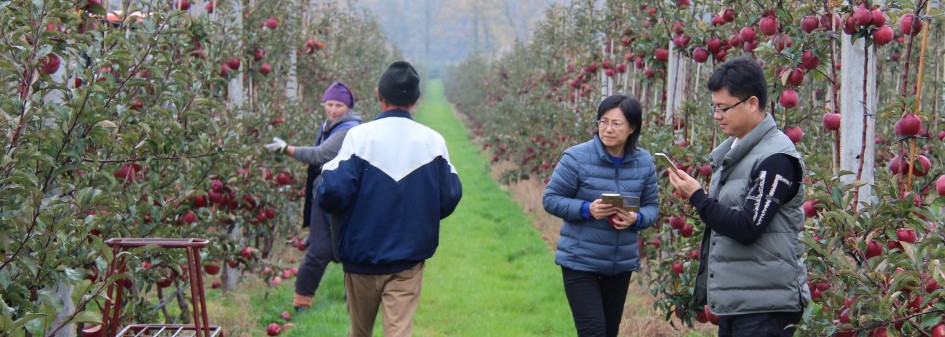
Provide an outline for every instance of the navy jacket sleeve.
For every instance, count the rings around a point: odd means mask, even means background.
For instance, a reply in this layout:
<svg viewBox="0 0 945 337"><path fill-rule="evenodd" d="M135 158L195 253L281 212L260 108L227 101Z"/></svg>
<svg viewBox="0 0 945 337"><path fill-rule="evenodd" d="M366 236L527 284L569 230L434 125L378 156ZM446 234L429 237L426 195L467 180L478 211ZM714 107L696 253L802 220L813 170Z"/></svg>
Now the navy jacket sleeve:
<svg viewBox="0 0 945 337"><path fill-rule="evenodd" d="M318 185L317 198L318 205L330 213L339 213L349 209L353 205L358 192L359 187L364 164L362 159L352 155L349 142L344 142L338 156L330 162L331 167L325 167L322 172L322 182Z"/></svg>
<svg viewBox="0 0 945 337"><path fill-rule="evenodd" d="M457 173L453 171L450 164L444 160L444 163L440 167L440 219L443 219L451 215L457 206L462 196L462 186Z"/></svg>

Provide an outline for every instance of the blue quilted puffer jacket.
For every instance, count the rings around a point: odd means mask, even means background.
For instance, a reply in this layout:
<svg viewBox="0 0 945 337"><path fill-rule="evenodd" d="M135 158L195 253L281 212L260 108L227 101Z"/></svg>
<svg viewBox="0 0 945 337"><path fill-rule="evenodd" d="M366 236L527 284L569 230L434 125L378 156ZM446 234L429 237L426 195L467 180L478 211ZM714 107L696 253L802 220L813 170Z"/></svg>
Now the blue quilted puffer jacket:
<svg viewBox="0 0 945 337"><path fill-rule="evenodd" d="M547 185L543 198L543 206L547 212L564 220L555 258L556 264L575 270L612 275L639 269L638 231L652 225L658 217L658 193L656 169L651 155L645 150L638 148L631 153L626 153L621 166L617 167L608 155L600 139L596 136L592 140L569 148L564 152ZM634 195L640 198L640 219L637 224L626 230L619 231L614 229L607 220L585 219L581 216L582 203L601 198L602 193L616 193L624 195Z"/></svg>

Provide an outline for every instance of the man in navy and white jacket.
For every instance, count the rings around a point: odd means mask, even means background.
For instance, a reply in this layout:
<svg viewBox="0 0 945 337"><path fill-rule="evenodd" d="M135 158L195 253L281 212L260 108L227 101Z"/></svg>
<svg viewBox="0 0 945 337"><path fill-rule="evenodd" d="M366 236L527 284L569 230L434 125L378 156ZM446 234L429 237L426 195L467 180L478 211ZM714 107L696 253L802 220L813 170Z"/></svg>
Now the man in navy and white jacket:
<svg viewBox="0 0 945 337"><path fill-rule="evenodd" d="M438 245L440 220L450 215L456 207L462 195L461 184L455 169L450 162L445 141L437 132L412 120L410 112L420 96L418 73L408 62L399 61L390 65L378 82L376 94L383 111L375 120L350 129L337 156L322 167L323 182L319 186L316 199L321 207L332 214L333 234L336 238L336 253L343 266L348 309L351 323L348 337L371 337L379 306L383 305L384 336L410 336L412 332L412 318L419 300L424 261L433 255Z"/></svg>

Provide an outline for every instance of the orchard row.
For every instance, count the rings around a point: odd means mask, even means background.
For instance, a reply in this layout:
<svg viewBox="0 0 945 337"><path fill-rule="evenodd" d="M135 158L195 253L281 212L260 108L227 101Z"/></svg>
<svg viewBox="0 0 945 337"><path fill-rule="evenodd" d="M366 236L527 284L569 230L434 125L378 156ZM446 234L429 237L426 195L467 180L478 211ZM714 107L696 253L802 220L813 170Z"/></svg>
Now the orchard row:
<svg viewBox="0 0 945 337"><path fill-rule="evenodd" d="M165 289L186 288L185 255L151 248L135 249L126 257L128 272L104 278L114 257L103 240L118 237L210 238L212 244L201 252L212 282L232 291L244 273L254 273L275 285L292 274L288 266L279 266L272 257L299 228L305 167L285 157L268 154L261 145L276 136L298 144L314 143L316 129L324 115L317 99L333 80L345 81L357 94L368 95L382 68L392 57L388 48L363 48L386 45L377 25L356 9L335 2L202 0L132 1L66 0L45 1L0 1L0 89L0 147L0 224L0 330L15 336L55 335L64 330L86 330L90 336L115 334L100 329L106 286L118 281L126 295L120 305L123 322L160 323L187 322L189 309L184 295ZM158 303L180 306L179 310L153 310ZM371 112L377 108L363 102L358 108Z"/></svg>
<svg viewBox="0 0 945 337"><path fill-rule="evenodd" d="M597 4L577 3L550 9L530 42L497 59L473 58L451 70L447 94L470 119L470 126L496 164L512 168L505 172L506 179L547 179L563 150L592 137L597 104L604 96L623 91L641 100L645 113L640 144L651 152L665 152L678 160L676 165L709 185L708 152L724 139L713 120L704 83L716 65L738 56L753 57L763 66L769 85L768 111L805 156L808 201L804 206L807 217L804 239L813 303L808 307L798 333L804 336L945 336L945 308L941 259L945 258L941 207L945 205L942 151L945 67L943 24L935 19L943 13L942 5L925 1L852 2L714 1L658 1L611 0ZM641 282L656 299L667 318L690 324L718 319L703 308L689 307L699 256L699 246L705 227L691 207L661 178L661 225L643 232L641 242L647 261Z"/></svg>

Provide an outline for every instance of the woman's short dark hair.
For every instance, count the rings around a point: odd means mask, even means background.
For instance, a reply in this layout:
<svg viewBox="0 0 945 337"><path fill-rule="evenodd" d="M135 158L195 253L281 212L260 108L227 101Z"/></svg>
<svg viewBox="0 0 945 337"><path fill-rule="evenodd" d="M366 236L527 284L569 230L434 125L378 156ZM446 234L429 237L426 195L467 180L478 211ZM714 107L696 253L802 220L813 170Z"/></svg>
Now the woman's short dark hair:
<svg viewBox="0 0 945 337"><path fill-rule="evenodd" d="M640 104L635 98L622 94L616 94L606 98L599 104L596 120L600 120L605 113L610 110L618 107L628 122L629 126L633 128L634 132L628 136L625 148L625 153L633 153L637 146L639 137L642 130L642 109Z"/></svg>
<svg viewBox="0 0 945 337"><path fill-rule="evenodd" d="M743 100L753 96L757 97L763 110L767 102L767 98L768 90L766 81L763 71L757 61L748 57L742 56L724 63L713 72L706 84L708 89L712 92L716 92L724 88L728 90L731 95Z"/></svg>

